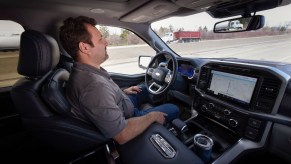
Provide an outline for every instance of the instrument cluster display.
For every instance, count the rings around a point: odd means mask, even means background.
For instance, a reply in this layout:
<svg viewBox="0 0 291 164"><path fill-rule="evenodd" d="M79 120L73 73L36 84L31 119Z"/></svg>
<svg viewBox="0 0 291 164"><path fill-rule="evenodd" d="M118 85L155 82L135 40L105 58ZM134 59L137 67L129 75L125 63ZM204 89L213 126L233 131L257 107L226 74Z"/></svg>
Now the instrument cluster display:
<svg viewBox="0 0 291 164"><path fill-rule="evenodd" d="M188 64L179 64L178 71L182 76L185 76L189 78L190 79L192 79L195 73L195 70L193 66Z"/></svg>

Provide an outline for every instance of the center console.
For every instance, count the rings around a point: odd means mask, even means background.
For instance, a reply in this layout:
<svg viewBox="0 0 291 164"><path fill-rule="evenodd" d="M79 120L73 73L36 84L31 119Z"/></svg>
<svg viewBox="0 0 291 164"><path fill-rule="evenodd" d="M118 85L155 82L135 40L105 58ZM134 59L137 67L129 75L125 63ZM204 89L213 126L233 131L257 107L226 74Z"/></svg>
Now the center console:
<svg viewBox="0 0 291 164"><path fill-rule="evenodd" d="M266 121L252 116L252 113L256 113L271 114L272 112L282 83L279 77L274 73L268 69L252 65L242 65L234 63L228 63L210 62L202 67L201 70L196 90L199 96L197 100L194 104L194 108L198 110L200 114L212 119L241 137L247 138L253 141L260 141L266 125Z"/></svg>
<svg viewBox="0 0 291 164"><path fill-rule="evenodd" d="M182 143L169 131L162 124L154 123L143 133L133 139L129 142L123 145L118 145L117 148L120 155L120 159L121 163L132 164L175 164L179 163L184 164L203 164L203 161L194 153L189 149Z"/></svg>
<svg viewBox="0 0 291 164"><path fill-rule="evenodd" d="M184 135L182 139L187 146L194 151L194 146L193 139L195 135L199 134L207 136L213 140L212 161L218 162L227 163L244 151L253 149L260 148L265 144L270 129L271 123L266 118L277 112L279 102L282 90L285 84L284 76L278 70L271 67L244 63L212 61L203 65L200 70L198 79L194 89L189 89L195 92L193 98L191 108L197 112L199 116L186 120L188 130ZM225 155L230 152L231 155Z"/></svg>

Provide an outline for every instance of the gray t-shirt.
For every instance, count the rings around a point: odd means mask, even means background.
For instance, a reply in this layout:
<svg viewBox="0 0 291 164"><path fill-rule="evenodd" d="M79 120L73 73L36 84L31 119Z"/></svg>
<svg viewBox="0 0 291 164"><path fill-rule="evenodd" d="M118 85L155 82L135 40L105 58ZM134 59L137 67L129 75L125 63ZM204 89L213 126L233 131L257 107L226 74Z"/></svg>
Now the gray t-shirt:
<svg viewBox="0 0 291 164"><path fill-rule="evenodd" d="M118 86L110 77L107 71L102 68L98 69L92 66L76 62L73 67L67 86L66 90L66 94L69 101L72 107L71 108L72 113L77 117L87 122L91 122L102 132L105 137L112 138L121 132L126 125L127 121L124 119L131 117L133 114L133 109L134 107L131 101L128 97Z"/></svg>

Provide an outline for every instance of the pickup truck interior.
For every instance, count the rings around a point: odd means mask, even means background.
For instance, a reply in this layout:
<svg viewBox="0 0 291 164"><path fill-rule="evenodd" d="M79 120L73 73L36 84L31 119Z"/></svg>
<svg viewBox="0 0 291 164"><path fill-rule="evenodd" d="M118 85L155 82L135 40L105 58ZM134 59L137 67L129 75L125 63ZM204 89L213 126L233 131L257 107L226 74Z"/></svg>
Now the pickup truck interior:
<svg viewBox="0 0 291 164"><path fill-rule="evenodd" d="M36 163L58 163L145 164L154 163L159 164L210 163L217 164L268 163L291 163L291 94L291 48L291 20L290 16L291 0L107 0L72 0L68 1L58 0L12 0L0 2L0 147L1 163L17 163L21 162ZM81 15L91 17L97 21L99 29L109 42L108 49L109 59L104 63L104 67L118 86L122 88L145 83L155 105L171 102L180 108L180 117L165 125L154 123L146 131L127 143L120 145L110 138L105 138L98 128L72 116L70 103L66 100L65 89L74 61L63 48L59 40L59 28L67 17L76 17ZM164 42L162 36L176 31L194 31L199 38L184 38L183 42L176 40ZM223 28L215 23L238 22L239 28ZM162 79L156 76L155 72L160 72ZM115 28L122 28L121 32ZM271 19L267 16L275 16Z"/></svg>

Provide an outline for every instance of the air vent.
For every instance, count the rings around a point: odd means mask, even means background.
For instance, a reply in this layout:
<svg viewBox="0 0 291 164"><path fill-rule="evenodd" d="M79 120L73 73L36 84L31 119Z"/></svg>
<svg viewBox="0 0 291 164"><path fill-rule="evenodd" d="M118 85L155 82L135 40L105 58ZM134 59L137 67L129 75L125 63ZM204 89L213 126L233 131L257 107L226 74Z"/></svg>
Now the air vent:
<svg viewBox="0 0 291 164"><path fill-rule="evenodd" d="M207 85L208 77L208 68L204 67L202 67L199 75L199 80L198 87L202 89L205 89Z"/></svg>
<svg viewBox="0 0 291 164"><path fill-rule="evenodd" d="M204 67L202 67L200 74L200 75L199 79L203 81L207 81L208 72L208 68Z"/></svg>
<svg viewBox="0 0 291 164"><path fill-rule="evenodd" d="M279 89L281 85L281 82L279 80L273 79L265 78L262 85L260 90L259 93L259 98L261 98L271 100L275 100L277 96Z"/></svg>
<svg viewBox="0 0 291 164"><path fill-rule="evenodd" d="M277 79L265 78L260 89L258 99L255 108L255 110L266 113L270 113L272 110L276 99L281 85L281 82L278 80Z"/></svg>

